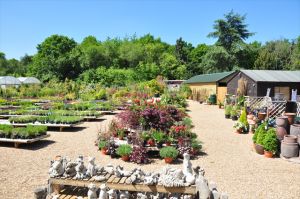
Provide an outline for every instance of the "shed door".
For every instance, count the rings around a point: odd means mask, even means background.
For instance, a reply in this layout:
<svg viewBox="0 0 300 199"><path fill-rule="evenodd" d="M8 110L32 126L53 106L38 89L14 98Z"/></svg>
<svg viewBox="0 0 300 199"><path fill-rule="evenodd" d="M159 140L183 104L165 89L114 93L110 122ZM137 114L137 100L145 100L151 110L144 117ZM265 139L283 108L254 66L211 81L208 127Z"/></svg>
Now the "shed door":
<svg viewBox="0 0 300 199"><path fill-rule="evenodd" d="M290 99L290 88L288 87L275 87L274 90L275 95L277 93L282 93L287 101L288 100Z"/></svg>
<svg viewBox="0 0 300 199"><path fill-rule="evenodd" d="M217 87L217 102L222 101L220 102L224 102L225 96L227 93L227 87Z"/></svg>

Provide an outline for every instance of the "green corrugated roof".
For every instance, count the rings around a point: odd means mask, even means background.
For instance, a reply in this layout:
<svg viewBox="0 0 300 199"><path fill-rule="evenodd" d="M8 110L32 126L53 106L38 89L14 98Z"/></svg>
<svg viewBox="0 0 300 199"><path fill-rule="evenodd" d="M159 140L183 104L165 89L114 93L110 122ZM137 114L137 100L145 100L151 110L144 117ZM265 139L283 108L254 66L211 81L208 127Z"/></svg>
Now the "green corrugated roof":
<svg viewBox="0 0 300 199"><path fill-rule="evenodd" d="M208 74L204 74L195 76L191 78L184 82L187 83L197 83L212 82L216 82L234 73L236 71L232 71L228 72L216 73Z"/></svg>

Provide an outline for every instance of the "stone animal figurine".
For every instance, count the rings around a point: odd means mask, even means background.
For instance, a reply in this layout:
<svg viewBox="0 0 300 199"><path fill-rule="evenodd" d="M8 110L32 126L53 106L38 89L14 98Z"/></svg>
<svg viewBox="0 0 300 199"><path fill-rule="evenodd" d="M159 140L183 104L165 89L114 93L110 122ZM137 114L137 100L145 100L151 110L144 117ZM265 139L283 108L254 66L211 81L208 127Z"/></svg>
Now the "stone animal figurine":
<svg viewBox="0 0 300 199"><path fill-rule="evenodd" d="M172 168L168 166L163 168L159 178L159 183L166 187L180 187L185 186L184 179L185 177L181 169Z"/></svg>
<svg viewBox="0 0 300 199"><path fill-rule="evenodd" d="M97 199L97 192L96 194L97 188L95 184L89 184L88 187L89 191L88 189L88 199Z"/></svg>
<svg viewBox="0 0 300 199"><path fill-rule="evenodd" d="M114 169L114 173L118 178L123 177L128 177L132 175L132 171L126 171L119 165L115 167L117 168Z"/></svg>
<svg viewBox="0 0 300 199"><path fill-rule="evenodd" d="M107 173L112 174L114 174L114 166L110 164L108 164L104 169Z"/></svg>
<svg viewBox="0 0 300 199"><path fill-rule="evenodd" d="M119 195L119 199L129 199L129 192L127 191L120 191Z"/></svg>
<svg viewBox="0 0 300 199"><path fill-rule="evenodd" d="M53 161L49 170L49 173L50 177L58 177L63 175L64 173L63 160L62 158L58 158L54 161Z"/></svg>
<svg viewBox="0 0 300 199"><path fill-rule="evenodd" d="M66 165L65 171L64 173L64 177L74 177L76 175L76 171L75 168L77 164L77 163L69 161Z"/></svg>
<svg viewBox="0 0 300 199"><path fill-rule="evenodd" d="M185 185L188 186L189 186L195 183L196 176L193 173L192 165L190 159L190 155L188 153L184 153L183 156L184 157L183 164L183 173L185 176L185 183L186 181Z"/></svg>
<svg viewBox="0 0 300 199"><path fill-rule="evenodd" d="M136 168L135 170L134 168L132 175L127 179L129 180L125 180L129 183L133 183L131 184L139 183L143 180L142 179L145 175L145 174L140 168Z"/></svg>
<svg viewBox="0 0 300 199"><path fill-rule="evenodd" d="M101 184L100 189L99 198L97 199L108 199L108 196L106 184Z"/></svg>
<svg viewBox="0 0 300 199"><path fill-rule="evenodd" d="M137 199L148 199L147 195L143 193L138 193L137 195Z"/></svg>
<svg viewBox="0 0 300 199"><path fill-rule="evenodd" d="M159 175L159 173L153 172L155 173L150 173L146 175L145 174L144 180L144 184L147 185L153 185L158 183Z"/></svg>
<svg viewBox="0 0 300 199"><path fill-rule="evenodd" d="M87 169L86 176L92 177L96 175L97 173L95 162L95 158L94 157L90 157L89 156Z"/></svg>
<svg viewBox="0 0 300 199"><path fill-rule="evenodd" d="M75 178L78 179L84 179L86 176L86 167L84 165L83 159L84 158L80 157L78 158L77 158L76 162L77 164L75 168L76 172L76 174Z"/></svg>
<svg viewBox="0 0 300 199"><path fill-rule="evenodd" d="M113 189L112 189L107 192L109 197L107 198L112 199L118 199L118 197L117 192Z"/></svg>
<svg viewBox="0 0 300 199"><path fill-rule="evenodd" d="M211 192L208 185L208 182L201 173L198 176L197 180L196 181L196 186L198 187L199 191L199 198L204 199L209 199L211 195Z"/></svg>

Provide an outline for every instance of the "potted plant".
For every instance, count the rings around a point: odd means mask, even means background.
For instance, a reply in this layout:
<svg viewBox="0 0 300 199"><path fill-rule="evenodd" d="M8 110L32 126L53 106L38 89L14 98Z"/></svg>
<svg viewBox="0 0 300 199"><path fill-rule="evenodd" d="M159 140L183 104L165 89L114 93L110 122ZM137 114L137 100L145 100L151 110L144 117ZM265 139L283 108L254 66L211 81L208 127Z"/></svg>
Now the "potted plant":
<svg viewBox="0 0 300 199"><path fill-rule="evenodd" d="M238 115L237 108L235 105L231 110L230 115L231 115L231 119L234 121L236 121L238 119Z"/></svg>
<svg viewBox="0 0 300 199"><path fill-rule="evenodd" d="M241 122L239 121L235 123L233 127L234 127L236 131L235 132L239 134L243 133L245 128L244 124Z"/></svg>
<svg viewBox="0 0 300 199"><path fill-rule="evenodd" d="M220 101L218 101L218 103L219 109L220 109L224 108L224 104Z"/></svg>
<svg viewBox="0 0 300 199"><path fill-rule="evenodd" d="M119 140L123 140L125 135L125 130L123 129L117 129L117 133Z"/></svg>
<svg viewBox="0 0 300 199"><path fill-rule="evenodd" d="M265 136L263 141L264 151L264 156L268 158L272 158L275 153L277 152L278 146L278 142L276 134L276 130L274 128L270 128L267 132Z"/></svg>
<svg viewBox="0 0 300 199"><path fill-rule="evenodd" d="M171 146L165 146L167 147L163 147L162 150L161 148L159 153L162 158L164 158L165 162L166 163L170 163L175 159L177 158L178 154L178 150L175 148Z"/></svg>
<svg viewBox="0 0 300 199"><path fill-rule="evenodd" d="M264 153L263 141L265 137L266 133L266 124L264 123L260 125L256 130L252 139L253 139L255 150L258 154L263 155Z"/></svg>
<svg viewBox="0 0 300 199"><path fill-rule="evenodd" d="M140 134L140 138L141 138L143 142L143 146L146 146L148 139L149 141L150 136L148 132L145 131Z"/></svg>
<svg viewBox="0 0 300 199"><path fill-rule="evenodd" d="M228 119L230 118L231 114L232 106L230 105L226 105L225 108L225 118Z"/></svg>
<svg viewBox="0 0 300 199"><path fill-rule="evenodd" d="M155 131L152 133L152 137L156 142L158 148L162 148L162 144L165 136L164 132L160 131Z"/></svg>
<svg viewBox="0 0 300 199"><path fill-rule="evenodd" d="M174 139L171 135L167 135L165 138L165 142L166 146L171 146L171 145L174 141Z"/></svg>
<svg viewBox="0 0 300 199"><path fill-rule="evenodd" d="M192 154L194 155L197 155L202 148L202 143L196 139L193 139L191 143L192 150Z"/></svg>
<svg viewBox="0 0 300 199"><path fill-rule="evenodd" d="M102 154L107 155L107 144L108 146L107 141L103 140L101 140L100 142L99 140L98 148L99 146L99 150L101 150Z"/></svg>
<svg viewBox="0 0 300 199"><path fill-rule="evenodd" d="M132 151L132 147L130 145L126 144L121 144L123 145L120 145L117 149L116 153L120 156L121 156L122 160L125 161L129 161L129 158Z"/></svg>

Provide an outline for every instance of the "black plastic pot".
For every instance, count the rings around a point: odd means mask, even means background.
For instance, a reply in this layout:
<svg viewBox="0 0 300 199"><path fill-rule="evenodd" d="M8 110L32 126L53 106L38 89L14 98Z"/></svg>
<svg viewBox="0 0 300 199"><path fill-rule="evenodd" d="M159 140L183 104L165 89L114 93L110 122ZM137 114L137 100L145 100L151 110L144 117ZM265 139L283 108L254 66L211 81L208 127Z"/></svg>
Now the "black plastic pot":
<svg viewBox="0 0 300 199"><path fill-rule="evenodd" d="M230 114L226 115L225 113L225 118L228 119L230 119Z"/></svg>
<svg viewBox="0 0 300 199"><path fill-rule="evenodd" d="M234 121L238 120L238 116L231 116L231 119Z"/></svg>

